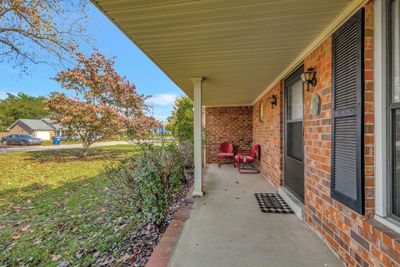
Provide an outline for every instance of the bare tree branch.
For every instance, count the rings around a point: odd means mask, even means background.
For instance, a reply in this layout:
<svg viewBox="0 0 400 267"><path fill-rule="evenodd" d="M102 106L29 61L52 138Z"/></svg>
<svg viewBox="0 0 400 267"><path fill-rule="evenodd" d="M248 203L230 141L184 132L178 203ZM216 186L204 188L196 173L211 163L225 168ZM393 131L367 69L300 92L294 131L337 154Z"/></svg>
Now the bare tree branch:
<svg viewBox="0 0 400 267"><path fill-rule="evenodd" d="M21 56L25 58L31 62L35 64L39 64L40 62L35 60L27 55L27 54L22 53L18 48L11 43L6 40L4 40L0 39L0 43L2 43L10 47L11 51L7 52L4 52L5 54L10 53L13 51L19 56Z"/></svg>
<svg viewBox="0 0 400 267"><path fill-rule="evenodd" d="M15 66L25 70L28 64L50 63L52 58L56 59L57 64L64 65L65 62L70 62L71 56L75 57L75 49L78 45L78 41L85 41L89 43L89 39L85 33L85 14L87 1L83 0L0 0L0 55L2 55L0 62L12 62Z"/></svg>

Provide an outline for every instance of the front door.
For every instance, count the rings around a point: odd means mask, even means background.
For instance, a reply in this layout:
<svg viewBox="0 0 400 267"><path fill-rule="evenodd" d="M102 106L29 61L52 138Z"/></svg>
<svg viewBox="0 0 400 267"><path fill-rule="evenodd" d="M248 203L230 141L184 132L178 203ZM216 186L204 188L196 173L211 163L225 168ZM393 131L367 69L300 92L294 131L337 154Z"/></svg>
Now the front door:
<svg viewBox="0 0 400 267"><path fill-rule="evenodd" d="M303 140L303 83L300 75L303 73L303 67L301 67L284 81L285 109L285 139L284 146L285 150L284 157L284 186L288 189L301 200L304 202L304 154L303 147L304 149Z"/></svg>

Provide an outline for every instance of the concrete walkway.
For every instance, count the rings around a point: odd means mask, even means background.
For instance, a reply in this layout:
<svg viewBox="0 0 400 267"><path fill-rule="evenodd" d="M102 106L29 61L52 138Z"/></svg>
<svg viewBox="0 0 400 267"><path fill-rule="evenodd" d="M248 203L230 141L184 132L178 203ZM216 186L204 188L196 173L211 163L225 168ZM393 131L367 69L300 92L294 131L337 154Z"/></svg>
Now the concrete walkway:
<svg viewBox="0 0 400 267"><path fill-rule="evenodd" d="M61 145L39 146L17 146L1 147L0 145L0 154L3 154L15 152L30 152L37 151L52 150L67 149L76 148L80 148L83 146L80 144L67 144L65 145ZM94 143L91 147L111 146L116 145L121 145L130 144L126 141L109 141L107 142L98 142Z"/></svg>
<svg viewBox="0 0 400 267"><path fill-rule="evenodd" d="M239 175L232 165L225 165L220 168L216 165L211 165L208 169L205 182L206 195L202 198L196 198L190 217L186 222L182 233L169 264L172 267L214 267L222 267L227 266L231 267L294 266L344 266L317 235L294 215L284 214L267 214L261 213L254 195L255 192L274 192L273 188L259 175Z"/></svg>

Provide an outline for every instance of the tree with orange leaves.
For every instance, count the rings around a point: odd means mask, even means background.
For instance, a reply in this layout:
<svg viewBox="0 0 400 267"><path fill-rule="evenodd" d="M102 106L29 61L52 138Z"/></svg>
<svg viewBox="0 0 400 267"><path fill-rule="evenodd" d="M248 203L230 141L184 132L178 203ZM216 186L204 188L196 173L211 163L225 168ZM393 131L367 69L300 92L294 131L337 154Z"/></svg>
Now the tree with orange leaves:
<svg viewBox="0 0 400 267"><path fill-rule="evenodd" d="M122 131L128 132L129 137L139 139L145 137L152 128L156 127L158 123L153 117L148 115L148 106L144 103L149 96L138 94L134 85L129 82L126 78L119 75L114 68L114 60L106 58L103 54L96 52L89 57L85 57L82 53L76 52L78 62L76 67L60 72L53 79L59 82L63 88L76 92L73 97L69 97L62 93L53 93L51 97L47 100L47 104L53 115L53 120L67 128L70 132L79 133L83 146L83 157L87 156L89 147L96 139L99 134L104 138L114 136Z"/></svg>

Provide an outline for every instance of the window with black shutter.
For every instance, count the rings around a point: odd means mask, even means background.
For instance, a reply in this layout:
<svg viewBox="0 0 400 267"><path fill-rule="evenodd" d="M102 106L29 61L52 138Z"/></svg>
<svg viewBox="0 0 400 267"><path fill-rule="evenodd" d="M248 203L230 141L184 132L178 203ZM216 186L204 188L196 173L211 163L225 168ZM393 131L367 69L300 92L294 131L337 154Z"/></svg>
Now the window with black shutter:
<svg viewBox="0 0 400 267"><path fill-rule="evenodd" d="M332 167L331 196L345 205L361 214L364 212L363 153L363 105L364 83L363 73L364 23L364 15L363 10L361 10L352 17L340 28L333 34L332 49L333 53L332 58Z"/></svg>

